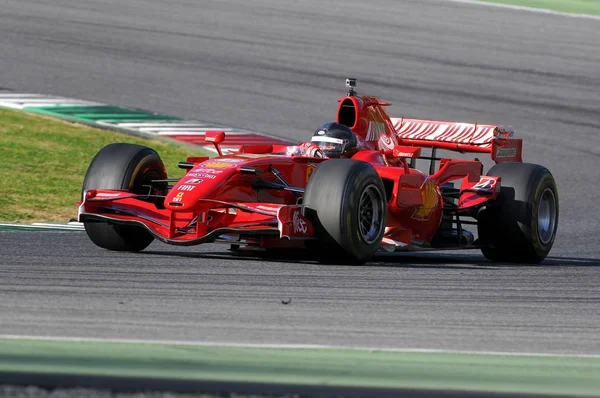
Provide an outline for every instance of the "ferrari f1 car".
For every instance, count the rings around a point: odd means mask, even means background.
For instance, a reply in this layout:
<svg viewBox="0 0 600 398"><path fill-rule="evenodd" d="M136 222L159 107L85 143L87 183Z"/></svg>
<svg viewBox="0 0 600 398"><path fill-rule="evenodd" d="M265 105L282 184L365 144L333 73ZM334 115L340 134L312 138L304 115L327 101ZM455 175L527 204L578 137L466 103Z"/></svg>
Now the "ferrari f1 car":
<svg viewBox="0 0 600 398"><path fill-rule="evenodd" d="M174 245L195 245L210 242L225 242L235 249L308 249L324 262L365 263L378 252L462 249L479 249L491 261L539 263L546 257L555 241L559 212L557 188L553 176L544 166L522 162L522 140L514 138L514 131L502 126L390 117L385 109L389 104L374 96L358 96L355 90L356 79L347 79L348 94L340 98L335 121L356 135L355 149L349 156L329 157L290 153L284 145L249 145L224 155L220 146L226 134L221 131L206 132L205 141L213 143L218 153L215 157L190 157L178 164L187 173L181 178L169 178L158 154L150 148L125 143L111 144L101 149L90 164L85 177L78 216L91 240L102 248L120 251L141 251L155 239ZM437 157L437 151L442 149L465 153L488 153L496 164L485 174L483 163L477 158L470 160ZM348 140L337 138L314 138L325 131L317 131L312 141L346 144ZM428 173L415 168L417 159L425 159L430 165ZM431 156L422 155L423 148L431 148Z"/></svg>

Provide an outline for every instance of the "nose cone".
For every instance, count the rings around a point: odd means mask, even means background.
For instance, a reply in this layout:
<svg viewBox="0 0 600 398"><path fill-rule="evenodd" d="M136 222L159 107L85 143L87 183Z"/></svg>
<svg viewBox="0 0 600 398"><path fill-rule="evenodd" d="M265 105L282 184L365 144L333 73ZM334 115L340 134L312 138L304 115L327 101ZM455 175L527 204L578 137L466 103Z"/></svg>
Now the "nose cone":
<svg viewBox="0 0 600 398"><path fill-rule="evenodd" d="M199 186L205 182L203 179L197 178L189 178L185 176L171 189L165 200L165 208L172 210L187 210L193 207L200 197L203 189Z"/></svg>
<svg viewBox="0 0 600 398"><path fill-rule="evenodd" d="M242 160L233 158L225 158L221 159L210 159L197 165L184 176L177 183L169 192L165 200L165 208L176 211L187 211L193 208L199 200L207 197L219 186L229 179L235 172L236 168Z"/></svg>

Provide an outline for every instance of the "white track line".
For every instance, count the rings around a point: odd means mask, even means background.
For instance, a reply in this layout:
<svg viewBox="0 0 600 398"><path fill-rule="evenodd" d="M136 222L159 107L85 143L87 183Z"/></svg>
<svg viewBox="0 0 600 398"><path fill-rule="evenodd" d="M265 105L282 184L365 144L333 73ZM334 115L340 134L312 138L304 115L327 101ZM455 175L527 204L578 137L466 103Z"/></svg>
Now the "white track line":
<svg viewBox="0 0 600 398"><path fill-rule="evenodd" d="M39 103L50 104L77 103L83 103L86 104L94 102L84 100L80 100L68 98L57 97L39 98L34 97L32 98L2 98L3 101L8 101L24 103Z"/></svg>
<svg viewBox="0 0 600 398"><path fill-rule="evenodd" d="M0 223L0 228L4 227L15 228L27 229L42 230L57 230L68 231L75 230L73 231L83 230L83 224L76 224L72 223L66 224L60 224L38 223L29 224L7 223Z"/></svg>
<svg viewBox="0 0 600 398"><path fill-rule="evenodd" d="M537 13L566 17L586 19L595 20L600 21L600 16L594 15L572 13L562 12L545 9L522 6L502 4L496 3L489 3L484 1L472 0L445 0L451 2L475 5L502 8L521 11L525 11Z"/></svg>
<svg viewBox="0 0 600 398"><path fill-rule="evenodd" d="M3 107L14 109L21 109L23 108L21 104L9 102L4 102L0 101L0 106Z"/></svg>
<svg viewBox="0 0 600 398"><path fill-rule="evenodd" d="M5 98L13 99L14 98L46 98L49 96L45 96L41 94L29 93L14 93L10 91L6 92L4 92L0 93L0 98L4 99Z"/></svg>
<svg viewBox="0 0 600 398"><path fill-rule="evenodd" d="M170 122L166 123L158 122L149 122L127 123L117 123L116 125L120 127L140 128L141 127L156 127L160 128L169 127L184 127L205 126L209 125L204 123L199 122L195 122L186 120L182 122Z"/></svg>
<svg viewBox="0 0 600 398"><path fill-rule="evenodd" d="M177 127L138 127L135 129L142 131L154 132L165 131L171 131L175 132L179 131L188 132L199 131L203 132L212 130L223 131L233 131L233 128L228 128L216 127L209 125L199 126L201 125L195 125L197 126Z"/></svg>
<svg viewBox="0 0 600 398"><path fill-rule="evenodd" d="M168 130L153 132L153 134L164 136L204 136L207 131L223 131L227 132L226 137L237 136L244 136L253 134L249 132L237 131L227 131L227 129L212 129L208 128L210 129L200 130L174 131Z"/></svg>
<svg viewBox="0 0 600 398"><path fill-rule="evenodd" d="M103 106L99 103L96 104L87 102L63 101L65 102L57 103L39 102L19 103L24 108L28 107L32 107L39 108L37 107L50 108L55 108L59 109L62 107L86 107Z"/></svg>
<svg viewBox="0 0 600 398"><path fill-rule="evenodd" d="M600 355L586 354L560 354L538 353L520 353L488 351L470 351L427 349L356 347L351 347L327 345L287 344L241 344L222 342L195 342L163 340L121 339L88 338L72 337L37 336L23 335L0 335L0 339L50 341L73 342L115 343L124 344L140 344L194 346L221 347L252 348L281 349L314 349L337 350L345 350L379 352L414 353L451 354L486 355L526 357L532 356L537 357L576 358L589 358L600 359Z"/></svg>
<svg viewBox="0 0 600 398"><path fill-rule="evenodd" d="M60 228L76 229L80 229L84 228L83 223L71 222L67 223L69 224L63 224L43 223L32 223L31 225L35 227L41 227Z"/></svg>

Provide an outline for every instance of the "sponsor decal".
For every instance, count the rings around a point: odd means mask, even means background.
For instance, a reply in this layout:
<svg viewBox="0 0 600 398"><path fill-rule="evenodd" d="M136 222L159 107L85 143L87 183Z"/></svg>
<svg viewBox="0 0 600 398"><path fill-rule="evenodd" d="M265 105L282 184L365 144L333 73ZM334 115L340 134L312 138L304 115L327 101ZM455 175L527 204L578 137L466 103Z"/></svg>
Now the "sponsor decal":
<svg viewBox="0 0 600 398"><path fill-rule="evenodd" d="M199 184L203 182L203 180L202 179L192 178L193 179L189 179L184 183L187 184ZM212 178L215 178L213 175Z"/></svg>
<svg viewBox="0 0 600 398"><path fill-rule="evenodd" d="M193 170L192 171L192 172L197 173L204 173L215 174L219 174L223 172L223 170L217 170L206 168L198 168ZM189 174L188 172L187 176L198 176L190 173Z"/></svg>
<svg viewBox="0 0 600 398"><path fill-rule="evenodd" d="M517 155L517 149L515 148L498 148L497 152L496 153L496 158L507 158L516 157Z"/></svg>
<svg viewBox="0 0 600 398"><path fill-rule="evenodd" d="M209 161L211 162L206 162L202 164L202 168L203 167L210 169L223 169L233 167L235 167L235 164L219 161ZM204 169L201 169L198 171L202 171Z"/></svg>
<svg viewBox="0 0 600 398"><path fill-rule="evenodd" d="M185 175L189 177L199 177L209 179L214 179L217 177L213 174L199 173L189 173ZM193 183L188 181L188 182L185 183ZM201 179L200 181L202 181Z"/></svg>
<svg viewBox="0 0 600 398"><path fill-rule="evenodd" d="M495 128L493 132L493 136L496 138L501 139L507 139L513 136L514 135L514 131L512 128L508 127L498 126L500 127Z"/></svg>
<svg viewBox="0 0 600 398"><path fill-rule="evenodd" d="M178 191L193 191L195 188L195 186L193 185L182 185L177 188Z"/></svg>
<svg viewBox="0 0 600 398"><path fill-rule="evenodd" d="M118 197L124 194L129 194L125 192L123 193L103 193L101 192L96 194L96 197L105 197L107 198Z"/></svg>
<svg viewBox="0 0 600 398"><path fill-rule="evenodd" d="M471 189L479 191L483 191L487 192L494 191L496 186L496 180L491 178L483 177L482 177L478 183L474 185Z"/></svg>
<svg viewBox="0 0 600 398"><path fill-rule="evenodd" d="M324 135L327 133L323 130L319 130L317 133L317 135Z"/></svg>
<svg viewBox="0 0 600 398"><path fill-rule="evenodd" d="M235 158L220 158L217 160L221 162L232 163L240 163L245 161L245 159Z"/></svg>
<svg viewBox="0 0 600 398"><path fill-rule="evenodd" d="M438 204L439 198L437 191L436 184L430 180L427 180L423 185L421 193L423 204L417 207L412 217L414 219L423 221L428 220L431 214Z"/></svg>
<svg viewBox="0 0 600 398"><path fill-rule="evenodd" d="M181 202L184 195L184 192L180 192L173 198L172 198L171 202Z"/></svg>
<svg viewBox="0 0 600 398"><path fill-rule="evenodd" d="M294 233L299 234L306 234L308 229L306 223L301 217L300 215L300 211L299 209L294 211L293 216L293 225Z"/></svg>

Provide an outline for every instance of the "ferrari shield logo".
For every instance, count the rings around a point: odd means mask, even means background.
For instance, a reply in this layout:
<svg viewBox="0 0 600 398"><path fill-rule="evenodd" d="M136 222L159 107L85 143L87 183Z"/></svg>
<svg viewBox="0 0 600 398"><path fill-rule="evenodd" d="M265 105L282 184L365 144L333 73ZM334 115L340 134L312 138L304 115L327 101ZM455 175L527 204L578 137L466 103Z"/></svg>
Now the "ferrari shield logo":
<svg viewBox="0 0 600 398"><path fill-rule="evenodd" d="M427 180L423 185L421 193L423 204L417 207L412 217L413 219L422 220L428 220L433 210L437 207L439 198L436 187L436 184L430 180Z"/></svg>
<svg viewBox="0 0 600 398"><path fill-rule="evenodd" d="M203 169L204 168L217 169L221 169L233 167L236 165L231 163L226 162L216 161L209 161L211 162L206 162L202 164Z"/></svg>

